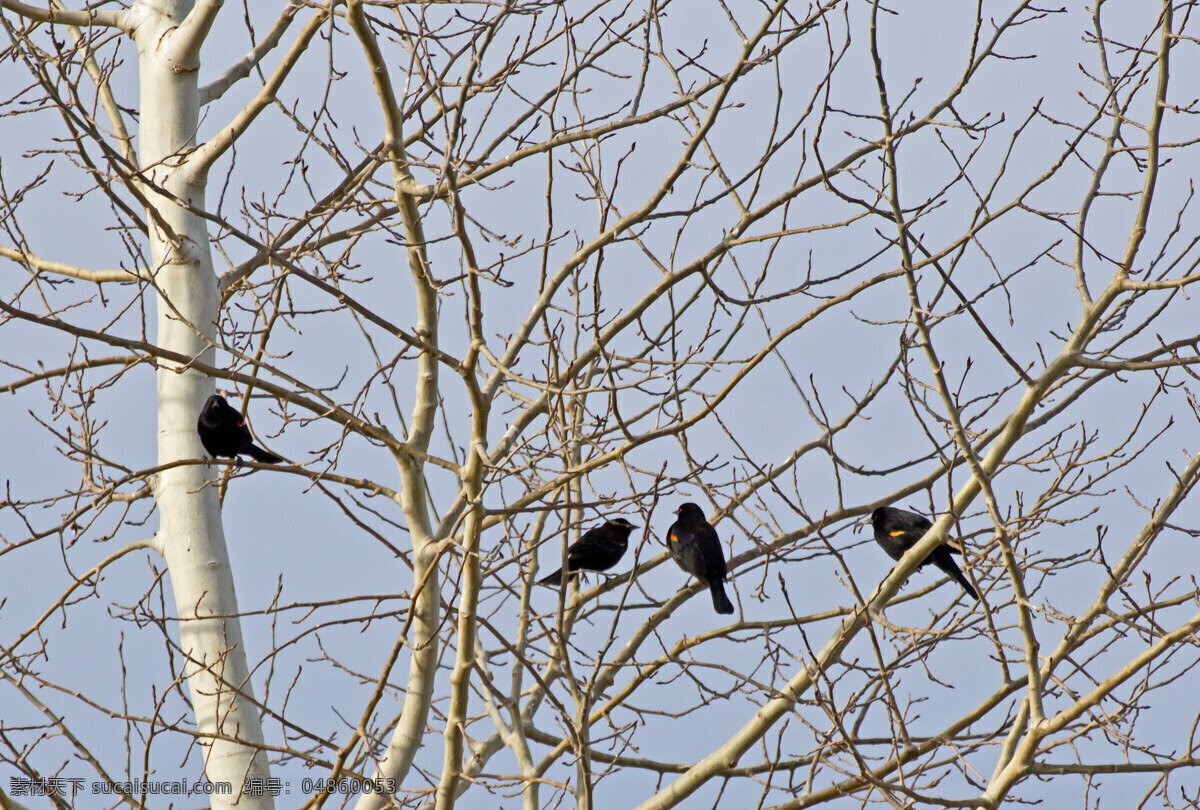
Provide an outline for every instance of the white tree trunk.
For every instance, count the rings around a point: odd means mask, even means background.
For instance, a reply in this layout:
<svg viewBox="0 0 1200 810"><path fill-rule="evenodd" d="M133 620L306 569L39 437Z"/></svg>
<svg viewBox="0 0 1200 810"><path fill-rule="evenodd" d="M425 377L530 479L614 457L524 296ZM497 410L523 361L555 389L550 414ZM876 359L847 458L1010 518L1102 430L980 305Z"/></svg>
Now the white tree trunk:
<svg viewBox="0 0 1200 810"><path fill-rule="evenodd" d="M179 621L179 642L186 658L186 673L197 725L204 746L206 775L212 784L228 783L231 795L212 795L212 807L272 808L272 796L241 795L246 779L268 777L266 758L257 752L264 738L250 683L215 481L217 468L207 465L186 465L164 471L157 480L156 493L160 522L158 546L167 563ZM160 0L135 6L141 92L139 145L141 166L153 185L200 211L204 206L204 177L192 177L185 159L195 142L199 108L195 54L205 33L180 26L194 5L188 0ZM152 254L158 291L158 346L211 364L219 299L205 221L172 200L147 188ZM202 457L203 451L195 426L203 402L215 390L213 380L195 371L180 371L165 363L158 372L158 463Z"/></svg>

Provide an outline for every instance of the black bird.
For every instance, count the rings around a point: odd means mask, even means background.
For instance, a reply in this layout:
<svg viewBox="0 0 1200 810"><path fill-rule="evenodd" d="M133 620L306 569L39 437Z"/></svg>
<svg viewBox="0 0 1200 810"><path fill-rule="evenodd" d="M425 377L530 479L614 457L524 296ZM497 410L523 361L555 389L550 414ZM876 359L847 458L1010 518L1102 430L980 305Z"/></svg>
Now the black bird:
<svg viewBox="0 0 1200 810"><path fill-rule="evenodd" d="M236 457L241 454L247 454L259 462L273 464L281 462L282 458L255 445L241 413L235 409L219 394L214 394L208 398L199 416L197 423L197 430L203 446L211 457Z"/></svg>
<svg viewBox="0 0 1200 810"><path fill-rule="evenodd" d="M627 550L629 534L638 527L621 516L586 532L579 540L568 547L566 568L568 576L582 570L602 572L612 568L621 558ZM563 573L561 568L538 582L539 585L557 586L561 584Z"/></svg>
<svg viewBox="0 0 1200 810"><path fill-rule="evenodd" d="M874 510L871 517L875 540L893 560L899 561L907 550L911 549L932 526L931 522L919 514L890 507L881 507ZM940 570L960 584L966 593L978 602L979 596L953 559L952 554L961 554L960 550L943 543L937 547L919 564L918 569L931 562Z"/></svg>
<svg viewBox="0 0 1200 810"><path fill-rule="evenodd" d="M677 511L678 518L670 528L667 537L667 547L673 559L685 571L707 583L710 589L714 608L718 614L734 614L734 607L726 595L723 583L727 575L726 563L718 536L715 530L706 520L703 512L699 506L689 502L682 505Z"/></svg>

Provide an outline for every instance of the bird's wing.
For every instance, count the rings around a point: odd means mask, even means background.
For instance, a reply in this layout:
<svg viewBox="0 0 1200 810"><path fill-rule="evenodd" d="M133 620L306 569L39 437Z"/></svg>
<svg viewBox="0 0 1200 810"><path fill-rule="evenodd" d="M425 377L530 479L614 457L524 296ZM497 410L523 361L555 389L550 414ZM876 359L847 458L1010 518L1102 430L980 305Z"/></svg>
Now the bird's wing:
<svg viewBox="0 0 1200 810"><path fill-rule="evenodd" d="M728 572L720 540L715 530L711 525L705 524L698 533L703 553L704 562L706 569L706 576L723 580Z"/></svg>

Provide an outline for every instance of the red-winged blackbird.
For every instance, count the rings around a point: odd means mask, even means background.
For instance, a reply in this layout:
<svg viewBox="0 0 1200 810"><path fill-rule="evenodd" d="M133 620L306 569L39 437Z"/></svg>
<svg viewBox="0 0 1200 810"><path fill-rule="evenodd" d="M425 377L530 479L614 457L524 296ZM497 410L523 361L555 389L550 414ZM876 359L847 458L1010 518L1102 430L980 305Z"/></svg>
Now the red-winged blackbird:
<svg viewBox="0 0 1200 810"><path fill-rule="evenodd" d="M576 542L567 548L567 570L568 576L582 570L602 572L612 568L626 552L631 531L637 527L621 516L605 523L603 526L589 530ZM539 581L539 585L556 586L561 584L564 569L560 569Z"/></svg>
<svg viewBox="0 0 1200 810"><path fill-rule="evenodd" d="M667 537L667 547L672 557L682 569L708 584L716 612L720 614L734 614L734 607L726 595L723 583L727 574L726 563L718 536L715 530L706 520L703 512L699 506L689 502L682 505L677 511L678 519L670 528Z"/></svg>
<svg viewBox="0 0 1200 810"><path fill-rule="evenodd" d="M208 398L199 416L197 423L197 430L203 446L211 457L235 457L241 454L246 454L263 463L273 464L281 462L282 458L255 445L242 415L235 409L219 394L214 394Z"/></svg>
<svg viewBox="0 0 1200 810"><path fill-rule="evenodd" d="M907 550L911 549L932 526L931 522L919 514L890 507L880 507L873 511L871 519L875 540L893 560L899 561ZM937 546L920 564L919 568L931 562L939 569L961 585L967 594L978 602L979 595L962 573L951 554L962 554L958 549L946 544Z"/></svg>

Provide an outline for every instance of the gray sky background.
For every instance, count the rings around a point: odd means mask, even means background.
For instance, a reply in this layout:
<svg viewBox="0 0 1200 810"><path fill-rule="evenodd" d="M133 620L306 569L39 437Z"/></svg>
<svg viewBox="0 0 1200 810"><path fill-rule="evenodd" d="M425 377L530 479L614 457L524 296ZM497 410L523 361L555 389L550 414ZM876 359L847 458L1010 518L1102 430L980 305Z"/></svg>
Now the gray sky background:
<svg viewBox="0 0 1200 810"><path fill-rule="evenodd" d="M321 611L319 628L254 673L259 697L294 714L298 722L343 740L371 689L349 672L374 676L395 639L412 572L298 476L262 472L232 480L223 511L252 668L281 639L317 622L301 607L261 616L271 606L378 594L378 621L337 623L370 611L359 602ZM910 301L898 278L820 317L791 338L686 439L693 459L715 459L703 481L720 486L780 460L820 433L795 385L839 418L893 362ZM1032 560L1095 548L1097 526L1108 527L1104 550L1117 556L1147 517L1134 501L1152 504L1199 443L1188 387L1161 391L1153 374L1097 385L1053 425L1100 432L1094 453L1116 446L1144 415L1144 436L1170 428L1108 484L1060 513L1079 522L1041 526L1028 541ZM173 610L160 559L139 551L109 569L96 597L49 623L44 676L117 705L123 672L129 712L148 714L174 666L138 601L148 590L156 612ZM987 228L956 269L955 281L974 293L1026 264L1003 293L988 294L978 310L1019 363L1040 365L1079 318L1068 232L1033 212L1017 212ZM1079 121L1090 109L1078 92L1098 93L1080 69L1096 71L1096 48L1082 38L1089 14L1075 7L1016 29L999 50L1015 59L989 62L955 106L961 118L996 120L969 169L986 183L1006 158L1013 133L1035 105L1055 119ZM855 602L831 549L839 550L864 596L892 569L869 535L846 519L776 558L735 569L730 592L747 622L786 618L789 608L808 615ZM526 314L541 271L539 253L525 250L547 233L546 159L538 157L463 195L468 212L505 241L477 239L481 265L504 259L507 287L487 286L485 333L505 337ZM845 227L744 248L715 269L714 281L739 296L738 270L753 278L771 262L761 295L829 277L811 293L836 294L898 262L886 221L871 217ZM238 210L262 200L298 214L342 174L312 146L304 151L305 173L279 194L304 136L277 108L264 115L213 172L208 205L259 236ZM886 74L893 105L921 80L903 108L920 115L958 80L967 57L974 4L917 1L880 16ZM132 506L114 540L95 544L121 514L112 508L65 551L56 536L0 555L0 639L24 630L80 573L124 543L152 535L158 520L144 501ZM824 32L814 32L740 84L709 140L728 173L737 178L761 157L781 82L780 132L800 117L829 58ZM814 452L773 492L717 524L728 554L738 554L833 511L882 498L935 466L889 475L843 476L839 487L827 455ZM34 253L98 269L133 263L99 194L73 199L88 183L59 160L51 177L23 203L14 219ZM899 700L913 702L914 732L934 732L998 687L992 646L979 638L948 640L896 679ZM0 396L1 475L12 499L28 499L76 485L79 464L62 458L44 421L54 419L43 390L35 386ZM878 99L870 69L865 3L839 8L830 24L835 42L850 27L851 43L832 80L829 105L855 115L829 114L820 150L836 161L858 137L878 137ZM355 392L374 368L366 342L343 314L318 314L271 341L279 364L311 384L330 385L347 371L346 392ZM879 471L931 450L902 389L893 382L834 446L845 461ZM605 177L618 177L617 213L633 209L659 184L687 134L662 121L613 134L594 156ZM751 715L764 696L748 689L642 731L633 755L689 764L708 753ZM99 449L133 470L154 464L154 375L143 366L98 393L92 415L107 421ZM615 467L592 474L587 487L614 500L613 508L587 512L585 528L618 511L641 526L618 573L659 554L675 508L686 499L716 511L696 484L668 488L659 499L628 504L629 480ZM717 666L777 654L756 679L777 685L793 674L838 626L833 619L738 643L712 642L697 650L708 689L729 688ZM611 638L616 645L688 579L669 562L601 598L626 610L599 613L571 637L579 668ZM346 75L329 87L327 122L341 141L372 149L382 135L378 107L353 39L338 31L332 61ZM948 378L970 399L1011 383L1013 374L964 316L934 332ZM359 296L405 327L414 321L402 250L377 233L354 248ZM571 166L578 154L555 152L551 267L599 232L596 204ZM718 4L670 5L660 21L672 55L706 51L705 65L729 65L739 44ZM0 177L11 192L44 170L61 128L52 112L0 119ZM666 215L646 228L642 244L660 260L682 267L730 227L737 214L725 198L688 220ZM588 265L586 279L598 268L605 318L632 304L661 277L641 246L625 240ZM109 284L71 314L73 321L134 338L153 338L154 296ZM1013 796L1065 806L1133 807L1151 778L1125 775L1102 778L1103 793L1085 792L1078 778L1023 782ZM1070 132L1036 119L1018 138L994 197L1002 202L1048 169ZM1189 672L1144 707L1139 734L1181 753L1198 710ZM952 180L955 167L931 129L901 144L902 194L911 205ZM292 423L280 434L277 404L255 398L248 416L264 444L298 462L339 435L333 423ZM1193 146L1177 151L1162 173L1143 256L1154 256L1200 168ZM760 203L814 174L814 117L783 146L754 198ZM72 340L60 333L8 321L0 326L5 361L60 366ZM1104 571L1093 564L1047 571L1035 601L1069 614L1090 604ZM122 749L125 726L61 690L42 695L96 751ZM1195 589L1195 538L1167 531L1143 565L1155 588L1178 576L1177 593ZM280 97L305 121L326 88L330 42L321 38L288 81ZM226 7L203 52L202 85L248 50L241 8ZM1098 255L1120 256L1134 203L1111 196L1097 202L1087 237ZM983 616L949 584L887 611L896 625L926 627L946 610ZM645 657L721 624L702 593L662 624ZM338 473L398 485L388 453L352 437L338 456ZM1047 212L1077 209L1090 169L1075 158L1028 203ZM801 195L787 211L787 228L839 221L857 209L818 187ZM1197 306L1179 295L1127 353L1196 333ZM974 203L961 187L915 229L932 246L961 233ZM674 668L637 693L636 706L660 711L697 702L697 685ZM631 807L662 785L628 768L597 783L598 807ZM614 110L629 102L631 80L591 72L580 100L589 116ZM802 701L790 718L783 757L800 756L829 725L820 707ZM169 735L155 742L152 766L161 778L200 776L200 756ZM1002 508L1036 497L1053 465L1008 471L996 482ZM630 465L684 477L689 463L677 442L664 439L630 454ZM1106 29L1140 42L1155 16L1136 2L1105 3ZM1200 93L1194 42L1173 53L1171 102L1185 106ZM442 345L456 355L466 347L462 287L454 286L443 299ZM720 192L720 183L695 170L678 182L661 210L668 213ZM683 346L713 317L726 337L739 313L710 299L679 321ZM261 85L251 77L206 111L200 139L217 130ZM737 783L701 790L682 806L749 806L759 788ZM485 535L486 565L514 565L515 539L531 518ZM975 783L956 774L938 795L976 797L996 759L987 749L970 757ZM136 52L126 41L112 84L121 104L136 107ZM968 473L958 468L950 479L897 505L940 512ZM60 741L40 747L46 772L92 777ZM13 689L0 684L0 717L7 729L39 720ZM518 75L511 86L537 93L569 57L554 47L543 70ZM816 300L786 298L762 308L767 326L778 330ZM1002 639L1020 643L1015 610L1005 585L992 604ZM515 627L515 603L491 591L482 611L502 631ZM325 775L290 762L272 771L292 786L280 807L298 806L300 779ZM432 243L433 268L444 278L462 271L455 242ZM763 323L747 322L728 354L748 357L766 342ZM631 413L671 392L664 386L620 392L621 411ZM642 106L655 107L674 92L668 76L652 66ZM445 409L451 422L467 413L462 384L444 372ZM1198 135L1192 115L1168 115L1165 139L1180 143ZM1105 188L1136 192L1141 176L1120 159ZM393 405L379 388L363 407L400 432ZM520 806L516 788L503 796L468 795L461 807ZM1080 758L1112 758L1117 740L1078 740ZM0 532L12 544L30 535L10 509L1 509ZM737 369L720 369L684 399L691 409ZM956 532L991 534L981 498ZM1146 643L1133 635L1102 653L1098 663L1123 660ZM27 80L19 66L0 62L0 84L9 96ZM480 144L495 134L519 102L504 94ZM417 762L436 775L441 768L441 737L433 736ZM864 632L842 658L874 665L873 645ZM1004 577L998 557L973 560L981 583ZM492 509L523 493L512 480L484 496ZM426 206L430 235L447 235L447 208ZM300 284L292 286L295 308L329 305ZM1065 625L1039 620L1042 649L1052 649ZM1171 776L1176 790L1195 796L1200 778L1184 771ZM31 513L34 530L62 519L59 505ZM430 479L439 508L454 495L447 475ZM644 318L651 333L671 316L665 299ZM249 12L261 35L276 11L257 4ZM557 535L538 551L542 566L557 566ZM1190 649L1155 677L1184 671L1196 661ZM220 243L235 264L251 252L233 238ZM1015 405L1019 390L1000 398L986 427ZM902 595L935 582L932 569L914 574ZM862 683L852 672L832 692L836 703ZM1090 255L1096 286L1111 276L1111 264ZM534 610L553 612L555 592L537 589ZM6 296L22 282L24 270L5 264ZM1194 528L1199 515L1193 498L1174 523ZM513 758L502 752L487 771L515 773ZM945 141L965 150L968 134L946 125ZM627 49L606 67L637 74ZM390 542L407 549L404 533L375 520ZM368 502L391 521L403 520L394 504ZM862 197L865 185L843 176L838 189ZM878 160L864 161L861 178L880 181ZM1012 4L985 3L987 17L1006 17ZM888 719L880 713L865 728L887 737ZM516 370L545 377L532 353ZM164 716L187 715L181 700L171 697ZM1022 439L1019 451L1050 437L1047 429ZM763 9L742 3L736 14L756 21ZM547 778L573 779L573 768L559 764ZM494 437L508 424L499 409L491 416ZM937 290L937 276L920 278L924 297ZM700 283L696 277L674 293L677 304ZM561 735L548 706L538 723ZM1159 617L1170 628L1195 608ZM1194 233L1197 218L1188 210L1180 230ZM1151 312L1148 301L1130 311L1130 320ZM751 233L781 226L774 214ZM411 397L408 367L397 392ZM637 350L635 334L614 349ZM403 659L390 680L404 683ZM849 278L831 278L865 261Z"/></svg>

